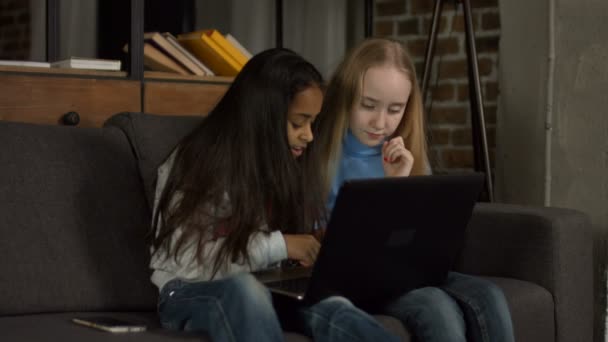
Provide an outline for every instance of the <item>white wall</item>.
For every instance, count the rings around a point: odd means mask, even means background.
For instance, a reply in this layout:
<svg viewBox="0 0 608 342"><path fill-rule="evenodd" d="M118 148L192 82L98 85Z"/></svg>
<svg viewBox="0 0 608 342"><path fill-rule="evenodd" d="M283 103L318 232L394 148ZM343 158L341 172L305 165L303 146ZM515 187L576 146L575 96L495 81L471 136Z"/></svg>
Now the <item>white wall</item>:
<svg viewBox="0 0 608 342"><path fill-rule="evenodd" d="M608 11L608 0L556 0L538 1L512 0L499 2L501 19L501 35L499 65L501 97L498 116L496 185L498 199L506 202L574 208L589 214L596 238L595 248L596 341L603 340L604 315L606 296L606 236L608 232L608 26L606 22Z"/></svg>

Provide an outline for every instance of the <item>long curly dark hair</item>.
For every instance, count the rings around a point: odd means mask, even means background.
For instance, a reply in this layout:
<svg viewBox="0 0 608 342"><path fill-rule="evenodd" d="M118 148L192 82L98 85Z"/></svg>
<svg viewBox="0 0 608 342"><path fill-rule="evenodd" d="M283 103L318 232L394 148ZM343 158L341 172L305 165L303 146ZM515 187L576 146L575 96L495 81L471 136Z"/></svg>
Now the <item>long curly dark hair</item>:
<svg viewBox="0 0 608 342"><path fill-rule="evenodd" d="M213 262L213 276L227 262L249 262L248 243L252 234L279 230L285 233L311 232L315 224L325 219L325 213L321 174L318 158L307 149L298 160L291 155L286 131L288 107L296 94L311 86L323 87L323 77L313 65L289 49L276 48L264 51L251 58L237 76L223 97L205 120L178 144L173 166L159 201L154 218L152 246L155 252L162 250L177 261L181 251L194 241L197 249L197 262L201 265L204 257L202 253L205 244L220 237L225 238ZM230 209L228 214L217 213L218 207L228 196ZM178 227L182 233L175 242L172 237ZM266 224L269 229L262 231L261 227Z"/></svg>

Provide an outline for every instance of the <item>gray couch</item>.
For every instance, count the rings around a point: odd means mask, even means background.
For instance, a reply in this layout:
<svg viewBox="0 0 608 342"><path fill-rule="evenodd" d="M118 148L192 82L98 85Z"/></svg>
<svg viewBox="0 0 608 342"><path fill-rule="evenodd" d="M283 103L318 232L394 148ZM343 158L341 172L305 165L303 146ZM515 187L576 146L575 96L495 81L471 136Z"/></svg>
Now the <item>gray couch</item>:
<svg viewBox="0 0 608 342"><path fill-rule="evenodd" d="M158 116L125 112L110 119L103 128L76 128L0 122L0 308L0 336L2 341L166 341L201 340L196 336L159 330L155 312L157 291L149 281L148 254L144 241L150 222L150 202L154 185L155 169L176 143L199 122L200 118ZM464 251L458 266L459 271L486 277L498 284L506 293L513 319L517 342L556 341L592 341L592 241L587 217L580 212L564 209L527 207L498 204L478 204L469 226ZM124 335L105 333L72 324L69 318L106 313L147 323L150 327L149 332ZM410 336L400 323L388 317L377 318L409 342ZM289 341L308 340L301 335L285 332Z"/></svg>

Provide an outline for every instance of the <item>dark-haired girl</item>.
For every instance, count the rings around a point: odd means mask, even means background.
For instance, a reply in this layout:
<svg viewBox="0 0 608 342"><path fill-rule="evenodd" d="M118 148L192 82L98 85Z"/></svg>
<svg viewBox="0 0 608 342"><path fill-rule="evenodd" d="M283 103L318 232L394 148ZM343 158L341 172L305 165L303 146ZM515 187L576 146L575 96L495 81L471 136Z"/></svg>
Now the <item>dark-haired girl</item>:
<svg viewBox="0 0 608 342"><path fill-rule="evenodd" d="M158 171L153 220L154 236L152 244L152 281L159 289L159 314L163 328L207 333L214 341L282 341L283 333L268 291L249 272L274 267L287 257L309 267L315 261L320 245L311 233L316 225L324 219L324 204L320 168L315 157L307 148L313 140L313 123L321 109L323 97L321 76L314 66L292 51L285 49L270 49L254 56L244 67L221 100L201 125L181 141ZM314 305L301 315L304 331L318 340L389 340L393 338L372 318L340 298L331 297Z"/></svg>

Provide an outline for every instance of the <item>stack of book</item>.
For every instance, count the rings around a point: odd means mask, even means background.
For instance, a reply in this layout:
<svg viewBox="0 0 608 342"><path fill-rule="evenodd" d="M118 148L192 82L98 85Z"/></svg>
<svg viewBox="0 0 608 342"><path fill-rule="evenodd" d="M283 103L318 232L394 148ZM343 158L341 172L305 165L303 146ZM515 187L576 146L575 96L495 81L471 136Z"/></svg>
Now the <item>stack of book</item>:
<svg viewBox="0 0 608 342"><path fill-rule="evenodd" d="M117 71L121 70L121 60L113 60L92 58L72 57L70 58L54 62L51 63L51 67L56 68L84 69L91 70L96 70Z"/></svg>
<svg viewBox="0 0 608 342"><path fill-rule="evenodd" d="M236 39L229 34L225 36L217 30L211 29L180 34L176 37L170 33L150 32L144 34L144 64L148 69L185 75L214 76L235 76L252 56Z"/></svg>
<svg viewBox="0 0 608 342"><path fill-rule="evenodd" d="M21 61L23 60L15 61L0 60L0 65L7 66L31 67L44 68L53 68L78 69L112 71L121 71L121 60L113 60L93 58L75 57L71 57L66 59L53 62Z"/></svg>

